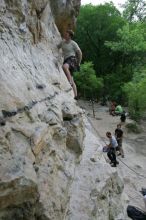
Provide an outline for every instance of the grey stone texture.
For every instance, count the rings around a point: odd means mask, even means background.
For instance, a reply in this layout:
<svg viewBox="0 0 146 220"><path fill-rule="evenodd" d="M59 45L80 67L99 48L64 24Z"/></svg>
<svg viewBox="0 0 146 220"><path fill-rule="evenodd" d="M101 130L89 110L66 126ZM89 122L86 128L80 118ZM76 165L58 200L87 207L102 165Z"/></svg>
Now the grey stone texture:
<svg viewBox="0 0 146 220"><path fill-rule="evenodd" d="M93 165L87 152L91 149L90 154L96 150L91 148L92 142L91 135L86 127L86 121L83 112L78 106L73 97L73 92L68 82L62 69L62 53L58 51L57 46L61 39L59 29L62 34L65 29L69 27L73 28L79 11L80 0L0 0L0 220L67 220L104 219L102 220L114 219L122 211L120 199L123 186L116 172L111 169L104 159L98 161ZM95 140L94 145L99 146L99 140Z"/></svg>

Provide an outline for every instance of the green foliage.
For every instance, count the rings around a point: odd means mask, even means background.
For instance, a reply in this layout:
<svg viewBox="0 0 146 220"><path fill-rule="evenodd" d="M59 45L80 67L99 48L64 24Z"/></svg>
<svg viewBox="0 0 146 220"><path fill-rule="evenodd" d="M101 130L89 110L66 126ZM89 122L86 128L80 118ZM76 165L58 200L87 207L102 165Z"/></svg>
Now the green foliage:
<svg viewBox="0 0 146 220"><path fill-rule="evenodd" d="M113 100L115 100L119 103L123 101L129 104L130 112L132 116L137 120L143 114L145 103L144 99L145 97L144 91L145 85L144 77L142 78L141 68L146 64L146 36L145 13L144 9L146 4L144 0L127 0L125 5L124 18L113 4L112 2L101 5L94 6L90 4L81 7L77 23L76 40L80 46L83 53L83 61L91 61L95 67L96 76L102 77L102 84L103 88L98 90L100 92L92 92L91 89L95 91L94 83L95 77L88 78L88 84L84 83L81 79L81 75L76 79L79 92L85 97L92 96L92 94L100 95L104 97L108 97ZM83 72L86 72L85 68ZM93 85L92 87L89 83ZM99 78L98 82L100 82Z"/></svg>
<svg viewBox="0 0 146 220"><path fill-rule="evenodd" d="M142 108L139 109L139 102L137 90L140 91L141 84L133 84L133 82L131 82L135 69L141 66L145 63L145 57L144 55L146 51L146 45L145 30L141 24L137 23L132 25L127 24L122 27L124 28L117 30L118 41L114 42L106 42L105 45L115 52L115 56L118 52L119 53L121 58L121 65L119 65L119 70L117 74L113 73L106 77L107 84L109 84L109 88L112 87L110 93L116 101L117 100L117 98L123 100L122 90L123 84L128 83L124 86L127 95L133 96L132 100L131 97L128 98L129 102L129 106L132 117L136 119L140 118ZM136 77L140 74L138 69L137 72L139 73L132 79L136 81L135 77ZM112 86L110 86L110 82L112 82Z"/></svg>
<svg viewBox="0 0 146 220"><path fill-rule="evenodd" d="M141 26L140 24L135 24L133 29L133 27L132 27L127 23L123 28L118 30L117 33L117 35L119 39L117 42L106 42L105 45L109 47L114 51L119 51L123 53L125 55L129 55L133 56L138 52L146 52L146 46L145 31Z"/></svg>
<svg viewBox="0 0 146 220"><path fill-rule="evenodd" d="M146 19L146 4L145 0L129 0L124 4L124 8L125 8L123 12L123 16L130 22L134 21L132 20L136 20L145 21Z"/></svg>
<svg viewBox="0 0 146 220"><path fill-rule="evenodd" d="M95 70L93 68L93 64L90 62L86 62L80 66L80 72L76 72L74 77L78 88L78 91L82 97L90 99L96 98L96 99L98 98L103 87L103 79L98 77L96 77Z"/></svg>
<svg viewBox="0 0 146 220"><path fill-rule="evenodd" d="M116 101L118 103L122 102L122 86L123 86L121 78L118 74L112 73L113 74L109 74L104 77L104 89L108 95L109 99L112 100Z"/></svg>
<svg viewBox="0 0 146 220"><path fill-rule="evenodd" d="M134 120L139 121L140 119L143 115L146 109L146 71L144 70L142 70L141 73L135 73L132 81L125 84L123 88L123 90L125 93L127 97L128 101L129 112L131 116Z"/></svg>
<svg viewBox="0 0 146 220"><path fill-rule="evenodd" d="M121 16L120 12L116 9L114 5L111 3L109 4L107 3L103 5L94 6L90 4L88 5L82 6L80 10L80 14L78 18L77 23L76 40L79 44L82 50L83 54L83 60L86 61L91 61L93 62L96 73L99 76L104 75L108 72L111 67L114 67L114 63L115 63L113 55L111 52L111 50L104 45L105 41L109 41L118 39L116 33L118 29L122 27L125 21L124 20Z"/></svg>

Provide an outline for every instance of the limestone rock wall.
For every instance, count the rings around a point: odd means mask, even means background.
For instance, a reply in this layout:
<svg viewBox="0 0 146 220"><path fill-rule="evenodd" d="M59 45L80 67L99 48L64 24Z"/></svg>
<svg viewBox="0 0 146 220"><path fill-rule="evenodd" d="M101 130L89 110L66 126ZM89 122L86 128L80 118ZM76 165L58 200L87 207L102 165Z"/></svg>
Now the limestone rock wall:
<svg viewBox="0 0 146 220"><path fill-rule="evenodd" d="M62 32L69 26L73 27L79 9L80 1L76 0L68 1L60 0L1 0L0 3L0 220L46 220L81 219L72 217L68 218L70 199L73 193L72 188L74 181L77 164L82 160L82 153L84 150L85 125L83 119L83 112L76 104L73 98L73 92L62 70L62 54L58 51L57 46L61 39L58 29ZM87 214L85 219L92 219ZM108 219L106 216L104 220Z"/></svg>
<svg viewBox="0 0 146 220"><path fill-rule="evenodd" d="M77 17L79 13L80 3L81 5L81 0L64 0L62 1L58 0L54 1L52 0L51 3L56 24L58 28L62 35L66 29L74 29L75 27Z"/></svg>

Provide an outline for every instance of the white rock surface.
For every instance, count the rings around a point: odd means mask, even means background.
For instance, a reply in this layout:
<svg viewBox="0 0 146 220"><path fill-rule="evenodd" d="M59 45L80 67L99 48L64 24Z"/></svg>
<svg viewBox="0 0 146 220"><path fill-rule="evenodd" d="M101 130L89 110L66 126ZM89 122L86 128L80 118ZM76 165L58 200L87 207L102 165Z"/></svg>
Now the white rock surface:
<svg viewBox="0 0 146 220"><path fill-rule="evenodd" d="M118 177L116 172L111 170L103 158L98 158L94 164L89 158L94 152L96 148L93 135L89 132L90 128L86 128L86 139L85 136L85 128L82 111L76 104L73 98L73 92L62 70L62 54L57 50L57 45L61 39L58 29L62 32L66 28L70 26L73 27L79 9L80 1L76 0L67 1L61 0L39 0L35 1L31 0L1 0L0 3L0 220L56 220L71 219L75 220L84 219L96 219L101 220L116 219L118 213L123 214L120 202L116 204L118 199L120 200L122 189L122 184ZM102 172L106 167L106 173Z"/></svg>
<svg viewBox="0 0 146 220"><path fill-rule="evenodd" d="M66 218L64 219L71 220L83 220L81 219L87 220L91 219L94 220L99 219L97 220L112 219L124 219L125 215L123 207L121 202L119 202L124 185L118 175L116 169L111 168L109 164L107 164L103 156L102 152L98 151L98 149L100 146L100 139L99 139L93 135L93 129L87 120L86 120L85 124L87 129L85 130L86 136L84 140L84 145L85 147L82 156L81 162L76 166L74 180L70 192L71 195L66 213Z"/></svg>

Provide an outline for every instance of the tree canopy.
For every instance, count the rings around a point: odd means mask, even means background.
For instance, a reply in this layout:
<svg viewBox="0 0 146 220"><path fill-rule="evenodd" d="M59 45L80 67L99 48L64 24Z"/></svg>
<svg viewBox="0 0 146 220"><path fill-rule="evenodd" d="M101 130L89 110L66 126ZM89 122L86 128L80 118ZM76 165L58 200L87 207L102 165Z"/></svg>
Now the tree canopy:
<svg viewBox="0 0 146 220"><path fill-rule="evenodd" d="M77 23L76 40L79 44L82 50L83 54L83 60L88 61L92 61L97 75L102 75L110 71L111 71L112 66L114 66L115 61L110 49L104 46L105 41L109 41L118 39L117 38L116 33L118 29L122 27L124 23L124 19L121 17L120 13L111 2L109 5L107 2L106 4L97 6L94 6L90 4L81 7L80 14Z"/></svg>
<svg viewBox="0 0 146 220"><path fill-rule="evenodd" d="M85 63L81 65L80 72L75 73L75 76L74 76L77 83L78 91L78 93L82 94L84 96L85 100L86 98L91 99L96 99L100 97L100 94L102 90L103 86L103 79L99 77L96 76L96 73L91 62L83 62Z"/></svg>
<svg viewBox="0 0 146 220"><path fill-rule="evenodd" d="M146 1L144 0L128 0L124 5L124 10L123 14L126 19L130 22L135 21L133 20L146 21Z"/></svg>
<svg viewBox="0 0 146 220"><path fill-rule="evenodd" d="M87 64L82 69L92 67L95 71L94 78L96 75L96 79L88 80L88 85L84 90L91 94L90 88L94 80L98 85L97 81L102 82L102 87L96 96L106 96L118 102L126 103L134 109L134 104L130 103L136 103L135 98L139 99L138 104L140 110L138 114L141 115L145 105L144 99L146 94L145 85L145 78L141 77L144 73L146 68L146 2L144 0L127 0L123 7L125 8L122 15L112 2L101 5L94 6L90 4L81 7L80 14L77 23L76 37L75 39L78 43L83 53L83 62L92 62L91 66ZM80 88L80 92L84 97L84 93L80 86L81 78L84 82L88 74L86 70L86 76L80 77L82 74L76 78L78 87ZM92 71L88 70L90 75ZM131 114L133 114L130 109ZM139 81L135 80L139 79Z"/></svg>

